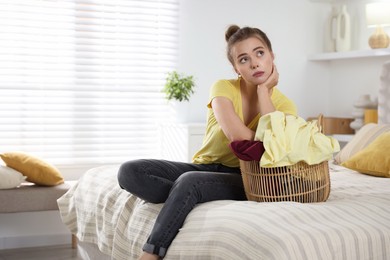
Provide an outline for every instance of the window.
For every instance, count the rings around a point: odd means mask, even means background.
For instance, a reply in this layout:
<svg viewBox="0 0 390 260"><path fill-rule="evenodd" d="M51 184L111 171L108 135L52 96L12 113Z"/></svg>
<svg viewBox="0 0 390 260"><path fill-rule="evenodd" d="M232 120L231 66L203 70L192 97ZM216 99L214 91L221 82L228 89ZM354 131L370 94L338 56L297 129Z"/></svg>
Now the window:
<svg viewBox="0 0 390 260"><path fill-rule="evenodd" d="M57 165L109 163L118 163L135 158L150 158L158 156L158 121L167 117L168 110L167 103L161 90L165 81L166 73L176 67L178 47L178 0L73 0L69 1L41 0L1 0L0 5L0 152L15 151L24 151L44 158Z"/></svg>

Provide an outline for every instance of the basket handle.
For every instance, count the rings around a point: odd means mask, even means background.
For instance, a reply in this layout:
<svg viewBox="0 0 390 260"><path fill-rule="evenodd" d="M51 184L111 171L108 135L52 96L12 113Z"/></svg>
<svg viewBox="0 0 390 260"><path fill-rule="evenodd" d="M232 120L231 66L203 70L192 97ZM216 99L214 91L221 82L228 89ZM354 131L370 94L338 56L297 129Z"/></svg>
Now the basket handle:
<svg viewBox="0 0 390 260"><path fill-rule="evenodd" d="M321 133L324 133L324 118L322 113L318 115L317 122L318 127Z"/></svg>

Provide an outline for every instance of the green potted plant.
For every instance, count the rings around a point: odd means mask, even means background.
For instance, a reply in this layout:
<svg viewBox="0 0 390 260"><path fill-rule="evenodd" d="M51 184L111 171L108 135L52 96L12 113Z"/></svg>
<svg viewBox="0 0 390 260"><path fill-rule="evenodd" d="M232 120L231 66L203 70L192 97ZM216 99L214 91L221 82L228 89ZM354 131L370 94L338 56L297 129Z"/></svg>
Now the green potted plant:
<svg viewBox="0 0 390 260"><path fill-rule="evenodd" d="M164 87L163 92L165 92L167 101L168 100L175 100L180 102L185 101L189 101L190 96L194 93L194 89L195 85L194 81L193 76L186 76L182 74L180 74L176 71L171 71L173 72L169 72L166 79L166 83Z"/></svg>

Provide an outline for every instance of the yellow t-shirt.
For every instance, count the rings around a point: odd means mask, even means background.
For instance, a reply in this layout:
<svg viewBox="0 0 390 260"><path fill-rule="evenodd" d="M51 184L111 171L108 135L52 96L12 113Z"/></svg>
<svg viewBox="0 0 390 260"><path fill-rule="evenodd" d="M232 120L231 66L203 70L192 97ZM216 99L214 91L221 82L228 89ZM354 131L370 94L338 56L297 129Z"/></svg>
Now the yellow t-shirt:
<svg viewBox="0 0 390 260"><path fill-rule="evenodd" d="M216 97L225 97L232 101L235 111L243 122L242 101L240 87L240 80L236 79L232 79L230 80L219 80L212 86L208 106L207 104L208 109L206 133L203 142L202 146L198 152L192 157L192 162L198 164L203 164L220 163L226 166L233 167L239 167L239 160L230 149L229 145L230 141L225 135L217 122L211 106L212 100ZM276 88L274 88L271 98L273 104L276 110L288 114L297 115L297 110L295 104L285 96ZM255 132L261 115L259 114L247 126Z"/></svg>

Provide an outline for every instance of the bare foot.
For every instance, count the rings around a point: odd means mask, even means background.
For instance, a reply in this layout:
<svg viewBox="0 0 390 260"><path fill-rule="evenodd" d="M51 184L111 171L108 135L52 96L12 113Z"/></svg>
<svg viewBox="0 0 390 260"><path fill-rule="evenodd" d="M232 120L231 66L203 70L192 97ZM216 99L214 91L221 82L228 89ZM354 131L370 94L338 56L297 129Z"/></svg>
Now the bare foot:
<svg viewBox="0 0 390 260"><path fill-rule="evenodd" d="M138 260L158 260L161 258L157 255L156 255L144 252L140 257Z"/></svg>

